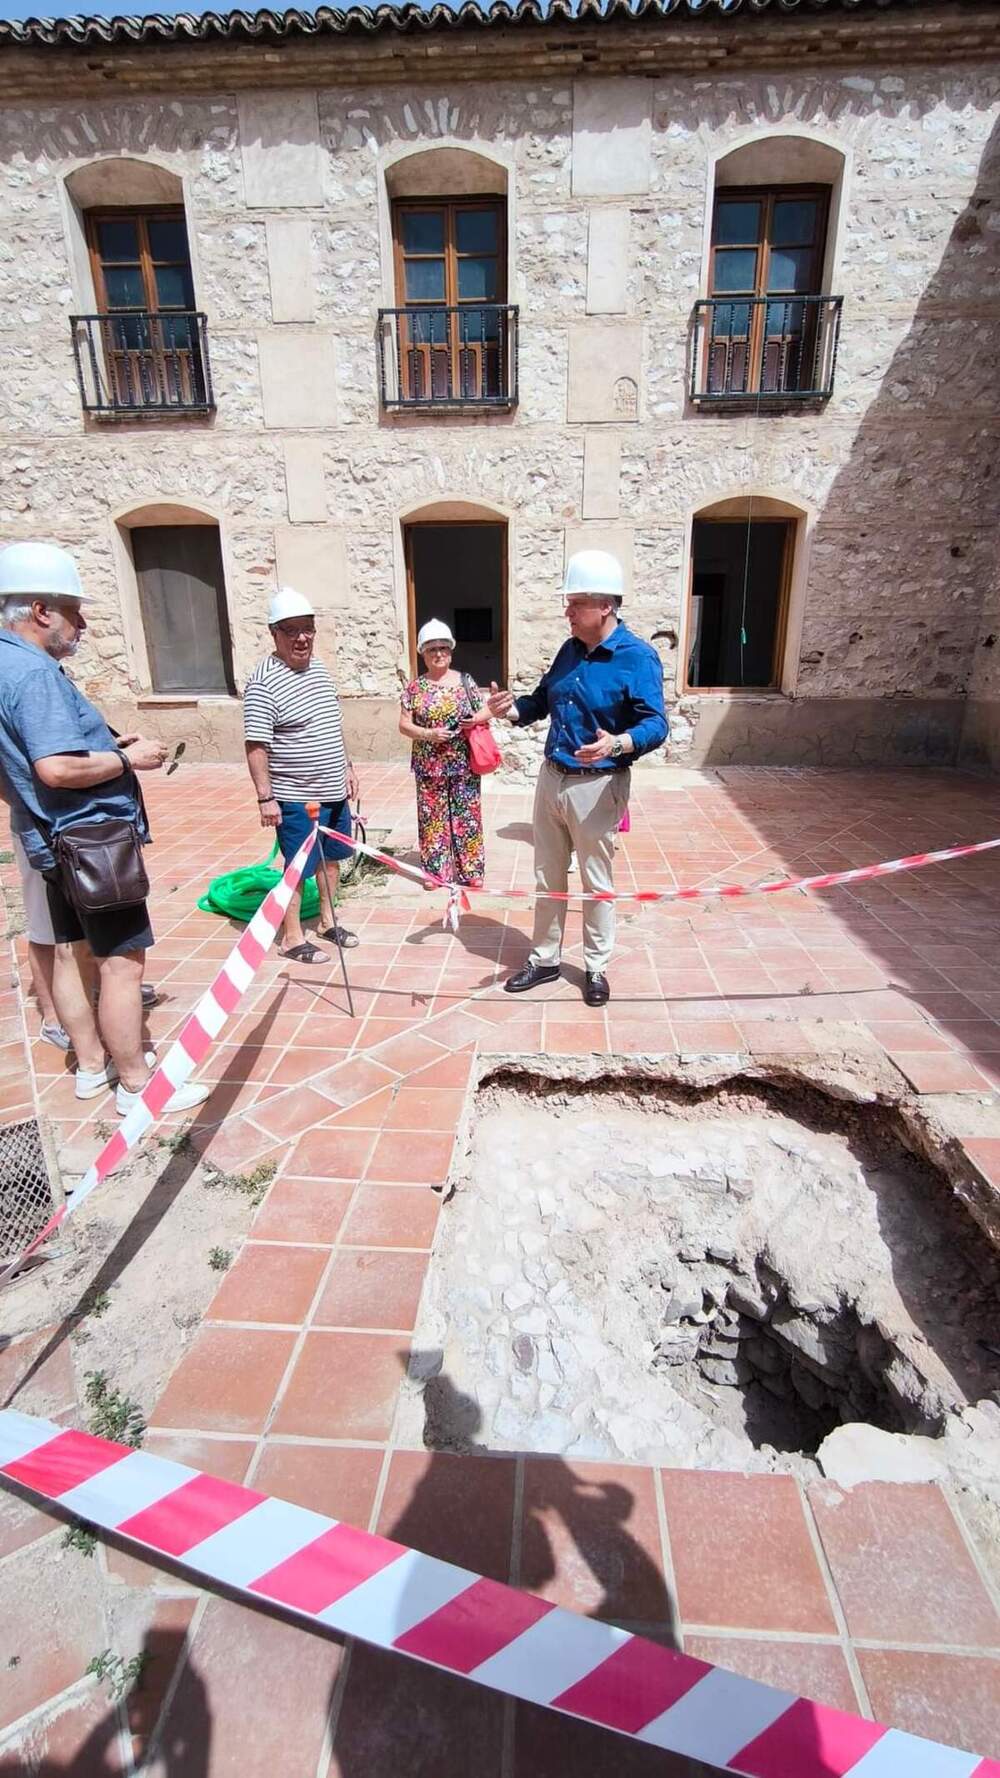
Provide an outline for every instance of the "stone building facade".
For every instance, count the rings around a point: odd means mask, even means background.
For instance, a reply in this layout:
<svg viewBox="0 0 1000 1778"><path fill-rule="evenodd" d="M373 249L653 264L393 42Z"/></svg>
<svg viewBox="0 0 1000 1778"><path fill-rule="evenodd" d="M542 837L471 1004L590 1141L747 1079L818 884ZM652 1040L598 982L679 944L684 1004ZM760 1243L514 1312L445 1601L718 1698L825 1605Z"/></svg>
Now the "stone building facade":
<svg viewBox="0 0 1000 1778"><path fill-rule="evenodd" d="M843 9L834 2L821 13L656 7L642 16L519 12L500 20L385 21L306 32L303 14L254 36L236 15L218 29L0 26L2 536L54 538L76 551L96 605L77 671L86 690L127 725L186 739L194 757L240 757L239 688L266 645L265 608L275 582L290 582L315 599L359 758L394 755L399 684L412 671L414 622L434 609L458 622L468 663L530 685L564 632L559 591L566 554L584 544L613 548L627 564L629 621L661 650L674 714L675 756L693 762L850 763L994 760L1000 755L1000 527L996 506L1000 323L1000 19L996 6L961 0ZM145 270L203 317L181 379L161 362L156 402L140 394L142 349L182 337L76 320L110 311L133 276L93 220L181 213L190 271ZM405 280L441 299L440 228L471 239L466 293L503 302L464 347L450 320L413 320ZM400 218L408 207L425 252L410 272ZM499 217L493 248L463 217ZM825 301L808 308L770 296L788 288ZM219 626L207 665L195 629Z"/></svg>

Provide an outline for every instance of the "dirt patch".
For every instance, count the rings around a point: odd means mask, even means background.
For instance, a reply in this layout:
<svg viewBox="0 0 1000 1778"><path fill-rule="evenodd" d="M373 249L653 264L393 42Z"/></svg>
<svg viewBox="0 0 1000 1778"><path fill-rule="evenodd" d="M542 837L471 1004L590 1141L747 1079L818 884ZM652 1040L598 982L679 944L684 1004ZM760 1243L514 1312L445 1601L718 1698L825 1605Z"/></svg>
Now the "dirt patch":
<svg viewBox="0 0 1000 1778"><path fill-rule="evenodd" d="M806 1467L825 1436L845 1422L864 1422L894 1433L941 1435L950 1420L1000 1388L1000 1355L996 1343L1000 1257L942 1174L902 1142L898 1117L886 1106L853 1104L803 1082L723 1081L699 1090L662 1082L547 1082L508 1070L483 1088L469 1166L448 1207L414 1345L441 1352L447 1391L432 1381L423 1391L429 1442L446 1446L544 1450L583 1457L745 1468ZM477 1403L477 1425L450 1426L446 1404L465 1396Z"/></svg>
<svg viewBox="0 0 1000 1778"><path fill-rule="evenodd" d="M90 1423L83 1382L88 1373L104 1372L112 1388L122 1389L147 1417L201 1320L224 1271L247 1237L257 1191L240 1189L239 1176L224 1184L180 1136L153 1137L77 1211L49 1247L51 1257L4 1291L3 1332L7 1339L51 1328L47 1348L68 1337L73 1357L80 1425ZM77 1174L67 1171L64 1182L71 1185ZM5 1405L19 1406L16 1392ZM80 1166L92 1157L81 1151Z"/></svg>

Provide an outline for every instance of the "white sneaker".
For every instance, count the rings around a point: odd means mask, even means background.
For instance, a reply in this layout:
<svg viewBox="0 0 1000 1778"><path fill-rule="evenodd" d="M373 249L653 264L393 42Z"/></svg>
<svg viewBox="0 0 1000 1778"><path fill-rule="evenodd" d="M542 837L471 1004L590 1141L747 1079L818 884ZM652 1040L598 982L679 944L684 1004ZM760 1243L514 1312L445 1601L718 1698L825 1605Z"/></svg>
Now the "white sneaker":
<svg viewBox="0 0 1000 1778"><path fill-rule="evenodd" d="M72 1046L71 1039L65 1029L58 1023L49 1024L43 1022L40 1029L41 1040L45 1041L63 1052L68 1052Z"/></svg>
<svg viewBox="0 0 1000 1778"><path fill-rule="evenodd" d="M175 1115L192 1109L206 1101L211 1089L207 1086L188 1084L175 1090L164 1106L161 1115L166 1116ZM141 1093L129 1091L119 1083L116 1095L116 1108L119 1115L124 1116L140 1101Z"/></svg>
<svg viewBox="0 0 1000 1778"><path fill-rule="evenodd" d="M75 1077L75 1097L81 1101L97 1097L115 1085L119 1079L117 1067L109 1057L103 1069L99 1071L88 1071L78 1066Z"/></svg>

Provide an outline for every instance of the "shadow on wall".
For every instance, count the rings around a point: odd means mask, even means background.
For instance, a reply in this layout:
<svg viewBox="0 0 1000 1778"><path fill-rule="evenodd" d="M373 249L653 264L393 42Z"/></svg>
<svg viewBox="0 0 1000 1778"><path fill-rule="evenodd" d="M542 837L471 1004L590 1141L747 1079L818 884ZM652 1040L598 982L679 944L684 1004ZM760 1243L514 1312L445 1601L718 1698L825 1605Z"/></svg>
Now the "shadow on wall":
<svg viewBox="0 0 1000 1778"><path fill-rule="evenodd" d="M1000 394L1000 124L983 151L974 194L955 221L947 246L855 435L849 459L832 484L813 533L797 699L764 696L728 703L714 726L709 700L699 723L706 745L695 749L700 763L716 765L746 760L776 765L1000 764L1000 535L996 515L997 470L1000 457L995 411ZM857 297L844 307L840 360L863 364L865 328L872 330L872 361L882 361L878 330L893 323L882 312L868 320ZM892 248L902 251L910 221L902 204ZM755 420L765 448L767 416Z"/></svg>

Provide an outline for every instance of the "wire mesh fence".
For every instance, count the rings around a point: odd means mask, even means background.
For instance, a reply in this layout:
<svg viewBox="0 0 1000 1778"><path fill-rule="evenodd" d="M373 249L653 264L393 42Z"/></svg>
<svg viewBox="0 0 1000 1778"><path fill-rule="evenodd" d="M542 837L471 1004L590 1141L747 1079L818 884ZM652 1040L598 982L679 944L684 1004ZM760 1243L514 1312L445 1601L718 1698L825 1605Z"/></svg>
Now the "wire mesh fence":
<svg viewBox="0 0 1000 1778"><path fill-rule="evenodd" d="M55 1207L55 1203L49 1167L38 1123L34 1118L0 1128L0 1267L18 1256L47 1222Z"/></svg>

